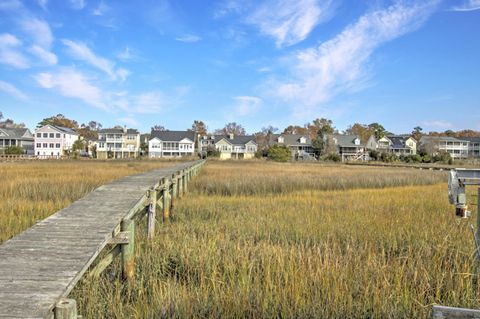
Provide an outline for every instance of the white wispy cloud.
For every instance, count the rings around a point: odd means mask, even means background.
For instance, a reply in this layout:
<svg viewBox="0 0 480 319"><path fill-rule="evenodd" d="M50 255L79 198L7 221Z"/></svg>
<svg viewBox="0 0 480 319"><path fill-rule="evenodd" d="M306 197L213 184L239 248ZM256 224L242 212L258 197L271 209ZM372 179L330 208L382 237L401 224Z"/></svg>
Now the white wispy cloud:
<svg viewBox="0 0 480 319"><path fill-rule="evenodd" d="M24 100L28 99L28 97L21 91L13 85L9 83L2 81L0 81L0 91L4 92L15 97L19 99Z"/></svg>
<svg viewBox="0 0 480 319"><path fill-rule="evenodd" d="M158 91L152 91L150 92L143 93L135 97L132 103L132 108L129 109L135 112L135 113L146 114L158 113L163 110L169 102L167 97L162 92Z"/></svg>
<svg viewBox="0 0 480 319"><path fill-rule="evenodd" d="M19 24L23 30L27 33L34 39L35 43L45 48L49 48L53 42L54 38L48 23L46 21L31 17L20 19Z"/></svg>
<svg viewBox="0 0 480 319"><path fill-rule="evenodd" d="M125 124L129 126L138 126L139 124L139 122L135 119L133 115L129 115L129 116L118 118L115 120L122 124Z"/></svg>
<svg viewBox="0 0 480 319"><path fill-rule="evenodd" d="M123 68L120 68L116 70L116 75L122 82L126 80L127 78L131 73L131 72Z"/></svg>
<svg viewBox="0 0 480 319"><path fill-rule="evenodd" d="M197 42L201 40L201 37L200 37L196 35L188 34L186 34L175 38L176 41L188 43L193 43Z"/></svg>
<svg viewBox="0 0 480 319"><path fill-rule="evenodd" d="M48 9L47 8L48 0L37 0L38 5L44 10Z"/></svg>
<svg viewBox="0 0 480 319"><path fill-rule="evenodd" d="M136 55L130 47L126 46L124 50L117 53L116 56L118 59L124 62L126 62L137 59L136 58Z"/></svg>
<svg viewBox="0 0 480 319"><path fill-rule="evenodd" d="M233 111L234 115L239 117L250 116L256 113L260 108L262 103L262 99L258 97L252 96L237 96L233 98L235 102L235 105Z"/></svg>
<svg viewBox="0 0 480 319"><path fill-rule="evenodd" d="M480 0L466 0L468 1L464 1L463 4L456 6L452 7L451 10L456 11L470 11L479 10L480 8Z"/></svg>
<svg viewBox="0 0 480 319"><path fill-rule="evenodd" d="M100 1L99 5L92 11L92 14L96 16L101 16L106 15L104 14L110 10L110 7L103 2L105 1Z"/></svg>
<svg viewBox="0 0 480 319"><path fill-rule="evenodd" d="M274 79L267 84L270 93L287 101L294 101L297 106L295 110L300 114L323 105L336 95L357 89L370 75L365 69L374 51L383 44L415 30L421 26L435 9L438 1L430 1L419 4L409 5L398 3L385 8L368 13L359 18L356 22L346 27L340 34L316 47L298 51L294 56L287 59L289 66L287 81ZM298 104L302 105L301 109Z"/></svg>
<svg viewBox="0 0 480 319"><path fill-rule="evenodd" d="M3 33L5 34L0 34L0 63L6 64L19 69L24 69L29 68L29 62L27 58L22 54L20 50L22 43L17 37L13 35L8 33Z"/></svg>
<svg viewBox="0 0 480 319"><path fill-rule="evenodd" d="M271 37L275 40L277 47L289 46L297 43L307 38L310 33L318 24L327 20L331 17L334 6L332 5L333 1L305 0L266 0L246 19L247 23L257 26L264 35Z"/></svg>
<svg viewBox="0 0 480 319"><path fill-rule="evenodd" d="M86 5L85 0L70 0L70 4L73 9L79 10L83 9Z"/></svg>
<svg viewBox="0 0 480 319"><path fill-rule="evenodd" d="M85 44L81 42L77 42L66 39L61 40L69 49L69 53L75 58L85 62L102 71L109 75L115 81L119 76L121 80L125 80L126 76L131 73L124 69L120 69L116 70L114 62L105 58L98 56Z"/></svg>
<svg viewBox="0 0 480 319"><path fill-rule="evenodd" d="M106 110L108 109L104 97L100 88L90 83L89 78L82 73L72 68L63 68L54 73L50 72L39 73L33 77L40 87L57 91L57 92L66 97L75 98L79 99L92 106Z"/></svg>
<svg viewBox="0 0 480 319"><path fill-rule="evenodd" d="M57 56L53 53L49 51L46 50L40 46L36 45L34 45L29 48L29 53L33 54L43 61L45 64L49 65L53 65L57 64L58 60Z"/></svg>
<svg viewBox="0 0 480 319"><path fill-rule="evenodd" d="M454 125L450 122L443 120L432 120L430 121L425 121L420 124L422 125L430 128L443 129L449 129L454 127Z"/></svg>
<svg viewBox="0 0 480 319"><path fill-rule="evenodd" d="M218 19L226 16L232 13L237 13L235 14L241 13L244 9L245 11L245 1L231 0L225 0L227 1L219 2L217 6L214 11L213 15L215 19Z"/></svg>
<svg viewBox="0 0 480 319"><path fill-rule="evenodd" d="M16 10L20 9L23 6L21 2L17 0L4 0L0 2L0 10L10 11L12 10Z"/></svg>

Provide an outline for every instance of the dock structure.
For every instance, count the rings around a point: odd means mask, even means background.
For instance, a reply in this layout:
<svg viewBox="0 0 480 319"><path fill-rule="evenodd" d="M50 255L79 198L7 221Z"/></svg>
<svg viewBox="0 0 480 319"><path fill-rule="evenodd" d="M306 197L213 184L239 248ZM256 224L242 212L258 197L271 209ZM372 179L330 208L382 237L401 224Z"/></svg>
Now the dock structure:
<svg viewBox="0 0 480 319"><path fill-rule="evenodd" d="M0 318L52 318L56 319L77 318L75 300L66 299L79 280L86 274L97 276L112 262L115 256L121 255L123 277L127 280L134 280L135 266L134 257L134 244L135 220L147 214L148 220L146 230L150 239L154 236L157 210L165 222L170 217L171 209L170 204L175 203L175 198L184 194L192 177L197 174L204 161L196 161L125 177L97 188L91 193L11 239L0 246ZM97 258L108 246L109 250L103 258Z"/></svg>

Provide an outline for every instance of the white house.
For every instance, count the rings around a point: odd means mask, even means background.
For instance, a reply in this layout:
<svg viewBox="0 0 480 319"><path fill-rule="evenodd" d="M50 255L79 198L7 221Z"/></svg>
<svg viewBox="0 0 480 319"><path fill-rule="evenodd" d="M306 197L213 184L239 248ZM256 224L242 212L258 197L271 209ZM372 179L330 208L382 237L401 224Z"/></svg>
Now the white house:
<svg viewBox="0 0 480 319"><path fill-rule="evenodd" d="M78 140L79 136L75 131L69 128L51 125L45 125L35 130L34 139L34 155L42 157L58 157L66 155L70 152L75 141Z"/></svg>
<svg viewBox="0 0 480 319"><path fill-rule="evenodd" d="M453 159L466 159L469 154L469 146L470 142L467 140L453 137L445 136L423 136L420 140L421 146L430 154L434 154L438 152L448 152Z"/></svg>
<svg viewBox="0 0 480 319"><path fill-rule="evenodd" d="M160 131L152 130L148 144L149 156L151 158L172 157L189 156L193 156L195 151L195 132L191 131Z"/></svg>

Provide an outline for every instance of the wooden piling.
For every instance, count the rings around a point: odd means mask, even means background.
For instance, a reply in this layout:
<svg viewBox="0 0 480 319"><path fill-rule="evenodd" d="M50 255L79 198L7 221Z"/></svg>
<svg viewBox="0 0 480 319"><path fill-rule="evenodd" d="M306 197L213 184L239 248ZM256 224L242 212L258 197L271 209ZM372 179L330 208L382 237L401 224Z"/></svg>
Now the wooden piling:
<svg viewBox="0 0 480 319"><path fill-rule="evenodd" d="M54 319L77 319L77 305L75 300L73 299L62 299L55 305L54 314Z"/></svg>
<svg viewBox="0 0 480 319"><path fill-rule="evenodd" d="M176 201L177 196L178 198L178 185L176 176L173 176L172 181L172 190L170 202L170 216L173 217L174 215L174 208Z"/></svg>
<svg viewBox="0 0 480 319"><path fill-rule="evenodd" d="M188 170L185 170L183 178L183 194L186 194L188 191Z"/></svg>
<svg viewBox="0 0 480 319"><path fill-rule="evenodd" d="M121 223L121 231L128 232L129 240L128 244L124 244L121 246L122 258L122 275L124 279L130 282L134 280L135 272L134 248L135 226L135 222L130 219L124 219Z"/></svg>
<svg viewBox="0 0 480 319"><path fill-rule="evenodd" d="M169 181L166 181L163 190L163 222L165 222L169 220L170 214L170 206L169 201L170 197L169 190L170 184L169 186Z"/></svg>
<svg viewBox="0 0 480 319"><path fill-rule="evenodd" d="M154 236L155 230L156 214L157 198L157 194L156 190L153 189L149 191L149 196L150 202L148 212L147 233L148 239L150 239L151 240Z"/></svg>

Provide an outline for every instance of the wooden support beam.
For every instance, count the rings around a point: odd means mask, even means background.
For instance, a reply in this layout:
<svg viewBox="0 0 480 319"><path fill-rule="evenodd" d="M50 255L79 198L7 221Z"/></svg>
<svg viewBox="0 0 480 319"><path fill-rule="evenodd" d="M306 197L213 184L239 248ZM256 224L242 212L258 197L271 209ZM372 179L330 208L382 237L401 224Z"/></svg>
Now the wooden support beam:
<svg viewBox="0 0 480 319"><path fill-rule="evenodd" d="M88 273L88 276L94 278L98 278L103 272L113 261L121 252L121 246L117 244L110 252L106 254L102 260L98 262L96 266Z"/></svg>
<svg viewBox="0 0 480 319"><path fill-rule="evenodd" d="M149 191L149 197L150 201L148 213L147 230L147 235L150 240L154 237L155 230L156 216L157 196L157 192L153 189Z"/></svg>
<svg viewBox="0 0 480 319"><path fill-rule="evenodd" d="M163 215L163 222L165 222L169 220L170 214L170 206L169 201L170 197L169 190L170 185L167 183L166 183L163 189L163 209L162 207Z"/></svg>
<svg viewBox="0 0 480 319"><path fill-rule="evenodd" d="M121 245L122 261L122 275L124 279L130 282L134 281L135 271L134 248L135 224L133 220L129 219L124 219L121 223L121 230L124 232L128 232L130 240L128 244Z"/></svg>
<svg viewBox="0 0 480 319"><path fill-rule="evenodd" d="M120 231L113 237L108 241L108 244L114 245L118 245L127 244L130 242L130 236L129 232L125 231Z"/></svg>
<svg viewBox="0 0 480 319"><path fill-rule="evenodd" d="M469 309L463 308L457 308L434 305L432 311L432 319L445 319L449 318L454 319L480 319L480 310Z"/></svg>
<svg viewBox="0 0 480 319"><path fill-rule="evenodd" d="M77 305L75 300L73 299L62 299L55 305L54 314L54 319L77 319Z"/></svg>

